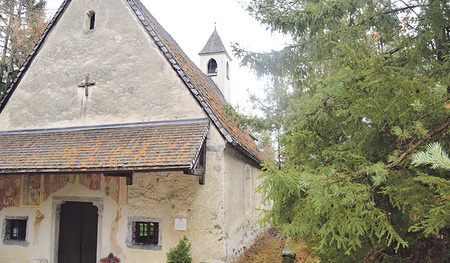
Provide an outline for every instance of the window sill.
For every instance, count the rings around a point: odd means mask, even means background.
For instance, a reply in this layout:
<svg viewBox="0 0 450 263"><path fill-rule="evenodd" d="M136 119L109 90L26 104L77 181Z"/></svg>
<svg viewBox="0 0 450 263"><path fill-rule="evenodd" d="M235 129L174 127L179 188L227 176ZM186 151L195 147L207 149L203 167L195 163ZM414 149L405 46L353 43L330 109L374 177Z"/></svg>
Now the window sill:
<svg viewBox="0 0 450 263"><path fill-rule="evenodd" d="M29 242L25 240L20 240L8 239L4 239L3 242L4 245L13 245L18 246L27 247L29 246Z"/></svg>
<svg viewBox="0 0 450 263"><path fill-rule="evenodd" d="M148 250L158 251L162 250L162 246L156 245L150 245L152 244L146 245L130 243L126 243L127 248L133 249Z"/></svg>
<svg viewBox="0 0 450 263"><path fill-rule="evenodd" d="M162 219L160 218L153 218L137 216L132 216L134 217L128 217L128 221L127 225L128 231L127 236L125 241L126 247L132 249L149 250L158 251L162 250ZM158 233L159 235L158 240L158 244L143 244L135 243L133 237L135 233L134 234L133 226L136 222L154 222L158 223Z"/></svg>

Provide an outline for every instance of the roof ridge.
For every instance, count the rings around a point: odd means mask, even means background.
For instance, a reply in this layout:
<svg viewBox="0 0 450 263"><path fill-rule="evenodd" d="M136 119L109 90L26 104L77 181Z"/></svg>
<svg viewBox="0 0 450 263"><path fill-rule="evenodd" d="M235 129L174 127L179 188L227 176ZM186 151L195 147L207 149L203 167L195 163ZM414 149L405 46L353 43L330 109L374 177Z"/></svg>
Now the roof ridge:
<svg viewBox="0 0 450 263"><path fill-rule="evenodd" d="M63 132L81 131L88 130L113 129L123 128L142 127L160 126L179 125L196 124L209 123L209 119L205 118L199 119L192 119L174 120L160 121L142 122L130 123L108 124L104 125L84 126L79 126L60 128L38 129L22 130L4 131L0 131L0 135L13 134L29 134L40 133Z"/></svg>

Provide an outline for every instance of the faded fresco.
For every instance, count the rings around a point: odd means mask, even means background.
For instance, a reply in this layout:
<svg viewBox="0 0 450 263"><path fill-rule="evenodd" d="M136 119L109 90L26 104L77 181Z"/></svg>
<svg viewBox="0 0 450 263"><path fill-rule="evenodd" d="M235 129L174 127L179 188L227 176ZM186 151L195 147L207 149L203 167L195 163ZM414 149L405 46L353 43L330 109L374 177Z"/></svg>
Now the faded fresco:
<svg viewBox="0 0 450 263"><path fill-rule="evenodd" d="M80 174L67 174L63 175L57 174L51 174L49 175L45 175L44 184L44 201L48 199L49 196L58 190L62 188L68 184L72 184L79 183L89 189L94 190L101 190L101 174L92 174L88 175L84 174L78 175Z"/></svg>
<svg viewBox="0 0 450 263"><path fill-rule="evenodd" d="M20 176L14 175L1 175L0 178L0 211L4 208L6 207L19 206L20 200Z"/></svg>
<svg viewBox="0 0 450 263"><path fill-rule="evenodd" d="M116 201L116 203L119 203L120 191L120 177L116 177L106 176L105 179L106 186L105 189L105 194L110 197Z"/></svg>
<svg viewBox="0 0 450 263"><path fill-rule="evenodd" d="M51 175L44 175L44 193L43 197L44 201L47 200L50 195L65 186L65 182L64 177L63 175L53 174L49 174Z"/></svg>
<svg viewBox="0 0 450 263"><path fill-rule="evenodd" d="M31 175L22 175L21 194L21 204L24 206L39 206L41 203L42 198L41 195L42 191L41 190L43 175L39 174L33 174Z"/></svg>
<svg viewBox="0 0 450 263"><path fill-rule="evenodd" d="M79 183L89 189L94 190L101 190L102 174L67 174L63 175L59 174L48 174L44 175L38 174L32 174L30 175L0 175L0 212L4 207L22 206L38 207L44 201L48 199L50 195L67 185ZM111 197L117 202L119 202L120 185L120 178L116 177L105 177L105 194Z"/></svg>

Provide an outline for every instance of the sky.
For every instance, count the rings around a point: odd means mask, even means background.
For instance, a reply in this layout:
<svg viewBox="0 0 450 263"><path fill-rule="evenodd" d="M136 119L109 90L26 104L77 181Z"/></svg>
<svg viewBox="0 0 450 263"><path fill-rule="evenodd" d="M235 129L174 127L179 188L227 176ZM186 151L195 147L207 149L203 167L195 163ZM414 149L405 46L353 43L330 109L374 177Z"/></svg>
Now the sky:
<svg viewBox="0 0 450 263"><path fill-rule="evenodd" d="M198 54L205 44L216 27L221 39L233 61L231 65L231 82L232 96L231 105L239 107L241 112L251 113L251 105L247 103L249 95L248 91L253 94L263 95L264 81L258 81L253 73L247 68L239 66L239 59L233 56L231 46L232 42L236 43L248 50L261 52L281 49L286 42L281 35L269 32L246 12L243 6L247 0L141 0L150 12L178 43L183 50L198 67L200 60ZM47 0L47 8L50 14L55 13L64 0Z"/></svg>

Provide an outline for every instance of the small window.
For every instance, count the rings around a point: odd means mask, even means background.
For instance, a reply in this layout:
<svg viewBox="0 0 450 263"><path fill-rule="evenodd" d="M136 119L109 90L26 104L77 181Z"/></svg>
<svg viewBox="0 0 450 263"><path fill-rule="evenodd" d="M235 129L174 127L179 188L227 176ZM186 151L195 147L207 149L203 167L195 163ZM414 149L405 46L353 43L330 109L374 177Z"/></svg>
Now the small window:
<svg viewBox="0 0 450 263"><path fill-rule="evenodd" d="M156 222L135 222L135 231L134 229L135 236L134 243L137 244L145 245L150 244L157 245L158 243L158 232L159 224Z"/></svg>
<svg viewBox="0 0 450 263"><path fill-rule="evenodd" d="M29 245L26 241L27 219L29 218L25 217L21 217L15 218L17 217L8 218L8 216L5 220L4 226L3 237L3 243L9 245Z"/></svg>
<svg viewBox="0 0 450 263"><path fill-rule="evenodd" d="M5 238L13 240L25 240L26 234L26 226L27 220L15 219L7 219L6 233Z"/></svg>
<svg viewBox="0 0 450 263"><path fill-rule="evenodd" d="M216 60L212 59L210 59L208 63L208 74L216 75L217 73L217 64Z"/></svg>
<svg viewBox="0 0 450 263"><path fill-rule="evenodd" d="M226 66L226 78L229 79L230 79L230 73L229 64L227 61Z"/></svg>
<svg viewBox="0 0 450 263"><path fill-rule="evenodd" d="M90 10L87 14L88 18L88 26L89 30L93 30L95 27L95 12L94 10Z"/></svg>
<svg viewBox="0 0 450 263"><path fill-rule="evenodd" d="M126 240L126 244L128 248L134 249L153 250L162 250L162 220L157 218L137 217L128 217L128 232Z"/></svg>

